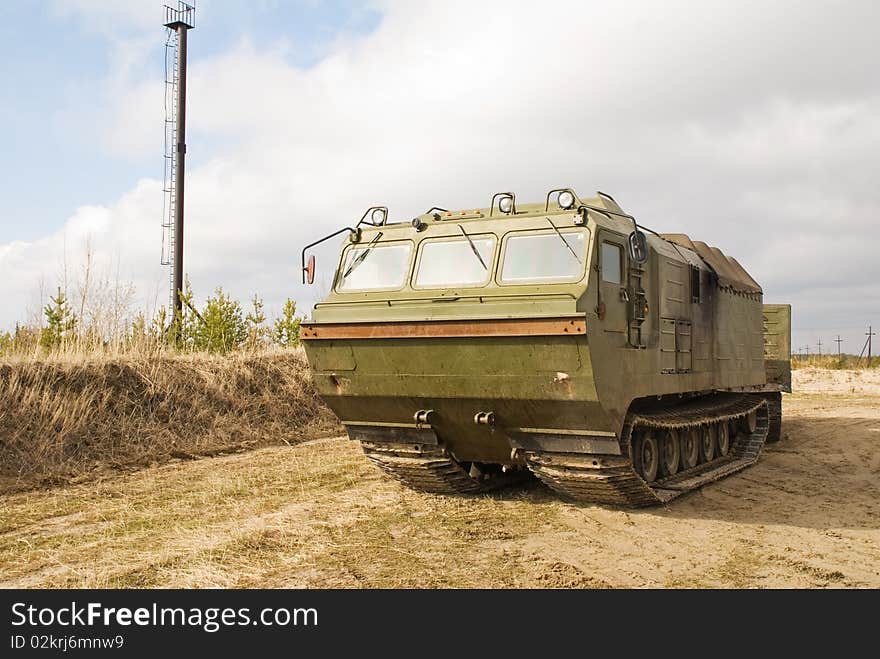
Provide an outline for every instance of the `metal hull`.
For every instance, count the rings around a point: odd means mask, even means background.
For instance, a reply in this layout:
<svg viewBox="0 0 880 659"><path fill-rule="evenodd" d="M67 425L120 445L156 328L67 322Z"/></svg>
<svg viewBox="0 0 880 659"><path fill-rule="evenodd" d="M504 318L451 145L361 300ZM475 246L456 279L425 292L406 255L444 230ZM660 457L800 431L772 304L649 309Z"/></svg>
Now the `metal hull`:
<svg viewBox="0 0 880 659"><path fill-rule="evenodd" d="M591 200L588 212L555 211L555 223L538 207L501 220L479 211L460 223L424 215L422 228L383 226L380 235L393 244L411 243L416 264L424 241L450 240L463 233L496 236L493 272L483 287L423 289L411 279L396 291L336 292L315 307L312 321L303 324L301 334L320 394L372 460L410 486L437 492L470 492L503 483L509 475L528 470L562 493L582 500L635 506L655 503L751 464L769 434L779 435L779 405L777 392L791 388L787 367L790 309L787 305L763 306L761 289L737 263L714 248L682 236L648 236L647 259L635 260L625 248L632 223L611 200ZM548 223L582 235L585 248L582 278L568 283L505 285L501 278L502 247L510 237L550 231ZM680 470L669 455L664 474L656 475L643 461L661 446L689 447L688 460L681 459L685 487L667 487ZM692 432L705 436L707 448L695 459ZM709 447L718 433L731 440L717 456ZM679 415L678 426L663 420L670 412ZM343 247L340 272L350 250ZM364 245L380 233L362 236ZM609 212L593 213L602 204Z"/></svg>

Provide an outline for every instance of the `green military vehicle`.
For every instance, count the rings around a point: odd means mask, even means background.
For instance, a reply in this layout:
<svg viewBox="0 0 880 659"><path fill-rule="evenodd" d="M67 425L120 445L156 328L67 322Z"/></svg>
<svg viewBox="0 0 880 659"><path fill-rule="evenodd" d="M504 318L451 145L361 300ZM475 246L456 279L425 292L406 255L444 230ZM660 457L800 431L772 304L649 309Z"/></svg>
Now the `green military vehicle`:
<svg viewBox="0 0 880 659"><path fill-rule="evenodd" d="M386 207L369 208L355 227L347 227L303 249L303 281L313 282L315 262L307 251L327 238L347 233L331 291L300 329L319 392L372 462L410 487L434 493L475 493L498 487L531 473L562 495L580 501L625 506L656 505L755 463L765 442L780 439L781 391L790 391L790 306L762 304L762 289L736 260L683 234L658 234L640 225L606 193L582 200L572 189L551 190L543 203L518 205L513 193L495 193L488 208L451 211L436 207L406 223L389 223Z"/></svg>

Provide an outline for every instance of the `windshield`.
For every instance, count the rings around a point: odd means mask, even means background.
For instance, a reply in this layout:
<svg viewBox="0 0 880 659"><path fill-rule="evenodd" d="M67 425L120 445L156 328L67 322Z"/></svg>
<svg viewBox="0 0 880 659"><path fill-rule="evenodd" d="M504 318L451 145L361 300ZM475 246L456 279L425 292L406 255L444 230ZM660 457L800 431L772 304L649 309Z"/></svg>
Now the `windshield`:
<svg viewBox="0 0 880 659"><path fill-rule="evenodd" d="M465 235L461 238L428 240L423 242L414 284L416 287L481 286L489 281L495 245L495 236Z"/></svg>
<svg viewBox="0 0 880 659"><path fill-rule="evenodd" d="M407 276L412 246L410 243L399 243L389 244L373 243L350 249L347 253L341 269L337 290L343 292L356 291L397 289L403 287Z"/></svg>
<svg viewBox="0 0 880 659"><path fill-rule="evenodd" d="M583 275L588 233L580 229L554 229L538 234L515 235L508 238L505 245L500 279L502 283L511 283L572 282L580 280Z"/></svg>

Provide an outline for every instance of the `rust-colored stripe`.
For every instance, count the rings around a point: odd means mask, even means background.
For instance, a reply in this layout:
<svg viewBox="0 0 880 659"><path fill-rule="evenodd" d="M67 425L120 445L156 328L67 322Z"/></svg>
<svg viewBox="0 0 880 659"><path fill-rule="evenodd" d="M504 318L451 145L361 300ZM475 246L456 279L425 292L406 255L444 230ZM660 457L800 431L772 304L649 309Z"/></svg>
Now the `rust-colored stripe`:
<svg viewBox="0 0 880 659"><path fill-rule="evenodd" d="M571 335L583 335L587 332L585 319L577 318L533 318L525 319L416 321L365 323L304 324L300 328L300 338L304 340L333 339L448 337Z"/></svg>

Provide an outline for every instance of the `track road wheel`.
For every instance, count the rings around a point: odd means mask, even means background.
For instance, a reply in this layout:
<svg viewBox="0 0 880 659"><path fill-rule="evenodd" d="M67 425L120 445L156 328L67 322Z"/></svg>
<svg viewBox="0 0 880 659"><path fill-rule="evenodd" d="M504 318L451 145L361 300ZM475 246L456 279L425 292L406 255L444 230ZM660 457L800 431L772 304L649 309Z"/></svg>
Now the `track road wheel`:
<svg viewBox="0 0 880 659"><path fill-rule="evenodd" d="M717 442L717 450L719 457L724 457L729 453L730 447L730 437L728 423L722 422L715 426Z"/></svg>
<svg viewBox="0 0 880 659"><path fill-rule="evenodd" d="M655 481L658 473L660 452L659 445L656 435L649 430L639 433L635 443L634 460L634 465L637 472L646 482L651 483Z"/></svg>
<svg viewBox="0 0 880 659"><path fill-rule="evenodd" d="M672 430L663 432L660 445L660 471L663 477L672 476L678 473L679 469L680 455L680 449L677 432Z"/></svg>
<svg viewBox="0 0 880 659"><path fill-rule="evenodd" d="M757 412L758 411L754 410L747 414L744 419L744 428L750 435L754 433L757 427Z"/></svg>
<svg viewBox="0 0 880 659"><path fill-rule="evenodd" d="M712 424L708 424L700 428L700 455L702 463L707 463L714 459L716 447L716 435L719 434L717 429Z"/></svg>
<svg viewBox="0 0 880 659"><path fill-rule="evenodd" d="M742 423L740 419L731 419L727 421L728 432L730 439L731 443L735 442L737 437L739 434Z"/></svg>
<svg viewBox="0 0 880 659"><path fill-rule="evenodd" d="M682 470L690 469L698 464L700 459L700 437L698 431L693 429L679 431L680 441L680 461Z"/></svg>

